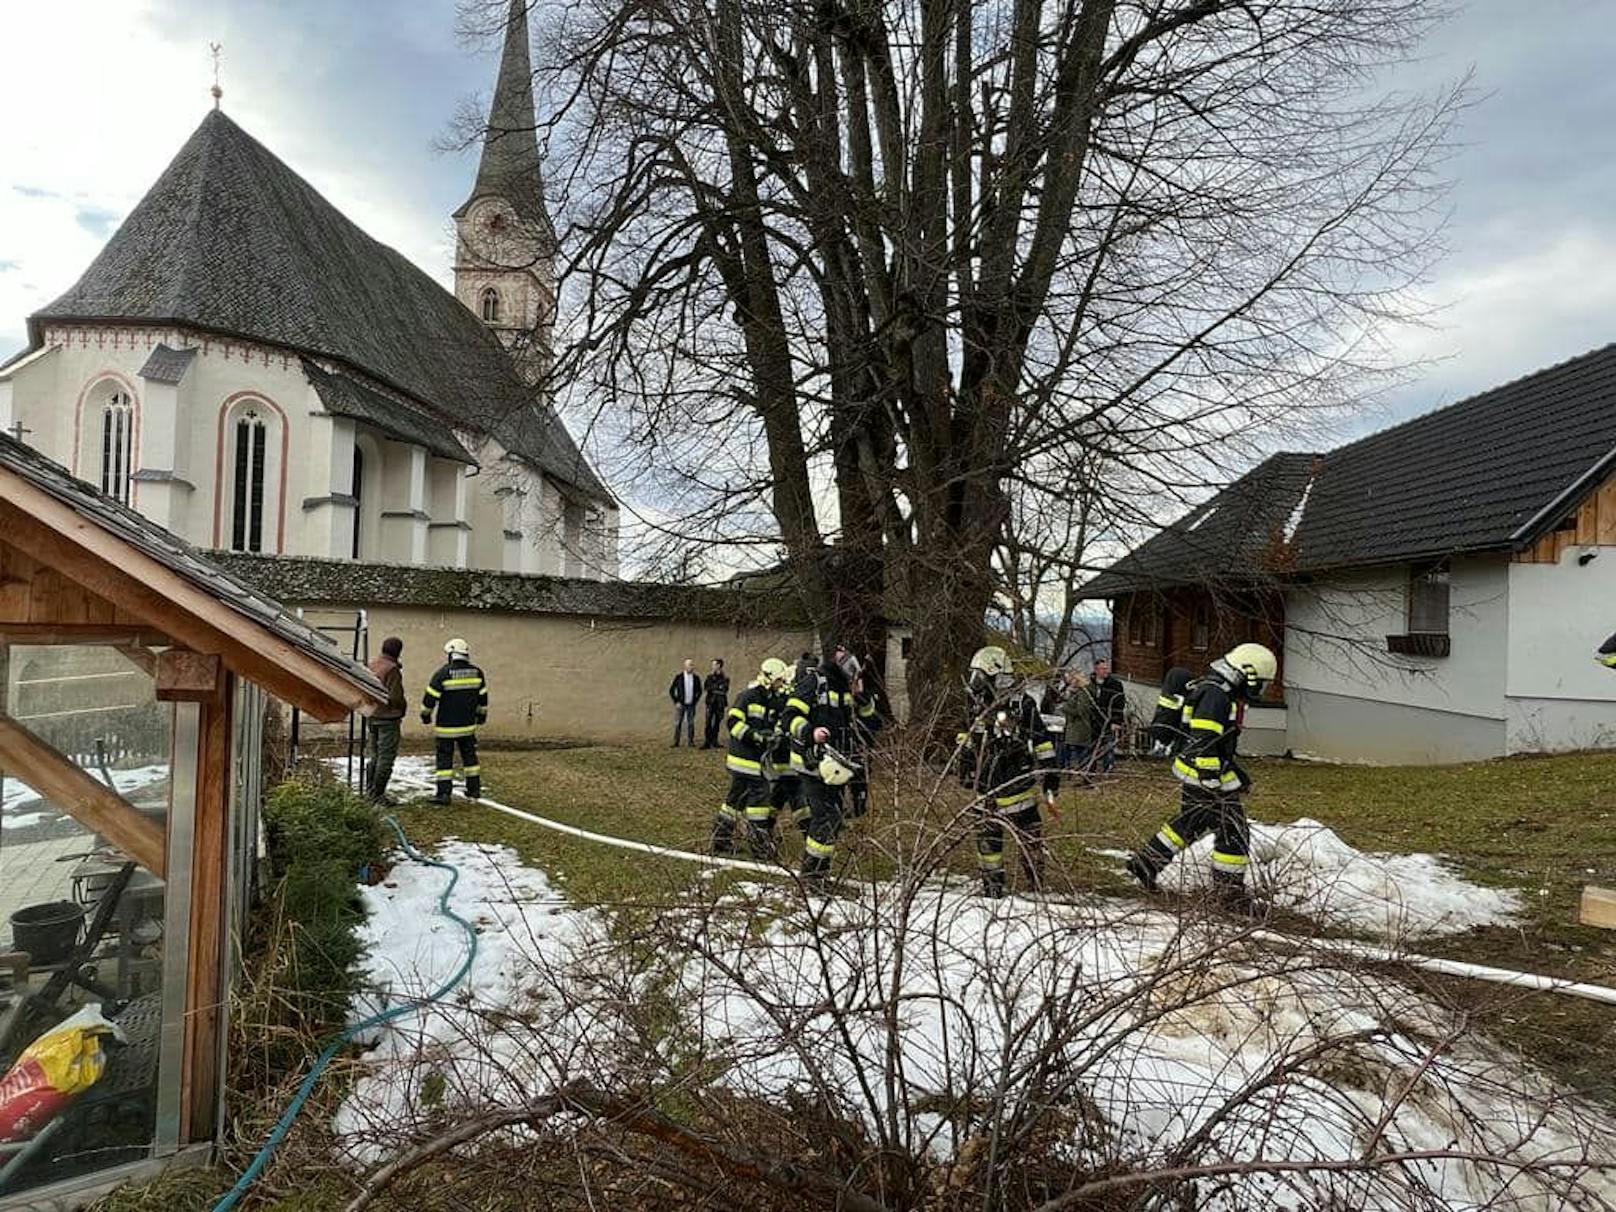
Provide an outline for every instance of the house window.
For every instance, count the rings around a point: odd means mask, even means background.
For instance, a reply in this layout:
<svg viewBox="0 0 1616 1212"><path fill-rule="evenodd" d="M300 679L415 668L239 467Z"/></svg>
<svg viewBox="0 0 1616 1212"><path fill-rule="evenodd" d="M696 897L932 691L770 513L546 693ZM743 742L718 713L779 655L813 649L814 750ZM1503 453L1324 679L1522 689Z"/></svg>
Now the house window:
<svg viewBox="0 0 1616 1212"><path fill-rule="evenodd" d="M127 505L130 499L130 483L134 413L131 397L122 390L114 390L104 407L102 417L102 451L100 485L101 491Z"/></svg>
<svg viewBox="0 0 1616 1212"><path fill-rule="evenodd" d="M1211 626L1211 607L1207 602L1197 602L1192 609L1190 635L1192 649L1196 651L1206 651L1210 648Z"/></svg>
<svg viewBox="0 0 1616 1212"><path fill-rule="evenodd" d="M351 548L351 558L356 560L360 557L361 543L363 470L363 457L362 452L356 443L353 453L351 492L353 499L353 518Z"/></svg>
<svg viewBox="0 0 1616 1212"><path fill-rule="evenodd" d="M1408 631L1412 634L1436 634L1445 635L1449 633L1450 591L1450 573L1445 563L1415 569L1411 575L1408 597Z"/></svg>
<svg viewBox="0 0 1616 1212"><path fill-rule="evenodd" d="M496 324L500 322L501 314L501 300L496 288L489 287L484 289L481 295L481 315L484 322L491 324Z"/></svg>
<svg viewBox="0 0 1616 1212"><path fill-rule="evenodd" d="M903 661L908 661L912 659L913 645L913 636L904 636L900 638L900 656Z"/></svg>
<svg viewBox="0 0 1616 1212"><path fill-rule="evenodd" d="M1133 646L1153 647L1157 644L1160 631L1160 606L1154 599L1142 600L1135 598L1130 605L1128 615L1129 641Z"/></svg>
<svg viewBox="0 0 1616 1212"><path fill-rule="evenodd" d="M265 506L265 475L267 432L263 417L257 409L251 407L241 414L234 427L234 484L230 549L238 551L259 552L263 550L263 526Z"/></svg>

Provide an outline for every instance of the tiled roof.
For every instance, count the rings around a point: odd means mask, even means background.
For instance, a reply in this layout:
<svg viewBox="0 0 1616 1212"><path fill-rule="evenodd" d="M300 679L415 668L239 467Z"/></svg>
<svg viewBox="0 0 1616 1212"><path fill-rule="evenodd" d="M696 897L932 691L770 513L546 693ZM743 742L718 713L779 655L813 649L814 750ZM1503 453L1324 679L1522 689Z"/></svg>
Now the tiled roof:
<svg viewBox="0 0 1616 1212"><path fill-rule="evenodd" d="M434 419L373 390L346 376L324 371L306 358L301 364L305 375L328 413L364 422L400 441L416 444L443 458L474 465L476 461L448 429Z"/></svg>
<svg viewBox="0 0 1616 1212"><path fill-rule="evenodd" d="M1319 458L1315 474L1312 455L1276 455L1200 508L1157 534L1083 587L1086 597L1107 597L1145 587L1205 582L1245 567L1265 575L1424 560L1480 551L1521 549L1555 526L1616 468L1616 345L1607 346L1346 445Z"/></svg>
<svg viewBox="0 0 1616 1212"><path fill-rule="evenodd" d="M212 110L75 285L29 320L31 345L38 348L47 322L135 321L178 325L273 344L363 373L419 402L446 430L457 427L520 437L512 452L583 491L606 495L593 475L579 472L576 448L553 412L535 415L535 396L496 337L456 298L397 252L367 236L298 175L221 112Z"/></svg>
<svg viewBox="0 0 1616 1212"><path fill-rule="evenodd" d="M507 200L523 223L539 233L552 234L551 223L545 202L537 141L527 11L530 0L511 0L498 78L489 113L477 176L467 201L454 213L456 218L463 216L475 200L491 195Z"/></svg>
<svg viewBox="0 0 1616 1212"><path fill-rule="evenodd" d="M140 377L153 381L171 384L179 384L197 354L195 349L174 349L160 342L152 352L138 373Z"/></svg>
<svg viewBox="0 0 1616 1212"><path fill-rule="evenodd" d="M226 572L170 532L82 480L28 446L0 432L0 467L17 474L91 523L170 569L251 622L268 630L383 702L386 691L369 670L343 656L329 637L308 626L275 601L250 587L246 582Z"/></svg>
<svg viewBox="0 0 1616 1212"><path fill-rule="evenodd" d="M1309 485L1317 455L1306 453L1282 453L1273 455L1210 500L1163 529L1082 587L1084 598L1106 598L1158 586L1185 583L1227 583L1261 578L1273 565L1276 553L1282 550L1286 530Z"/></svg>

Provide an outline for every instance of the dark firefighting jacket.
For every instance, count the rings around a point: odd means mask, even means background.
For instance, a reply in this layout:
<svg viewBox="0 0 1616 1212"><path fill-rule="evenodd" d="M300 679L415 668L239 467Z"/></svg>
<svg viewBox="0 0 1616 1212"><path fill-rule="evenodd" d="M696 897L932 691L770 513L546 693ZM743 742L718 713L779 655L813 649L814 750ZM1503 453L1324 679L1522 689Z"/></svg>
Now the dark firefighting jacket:
<svg viewBox="0 0 1616 1212"><path fill-rule="evenodd" d="M1045 791L1054 792L1059 786L1055 733L1047 726L1038 700L1021 688L999 697L991 681L977 678L969 685L970 719L958 736L961 783L985 795L991 795L997 808L1018 809L1038 799L1040 780Z"/></svg>
<svg viewBox="0 0 1616 1212"><path fill-rule="evenodd" d="M473 734L477 726L486 722L488 706L487 684L482 669L466 660L451 660L432 675L424 694L421 707L422 723L433 723L435 714L435 732L437 736L457 736Z"/></svg>
<svg viewBox="0 0 1616 1212"><path fill-rule="evenodd" d="M1188 736L1185 715L1185 692L1193 677L1191 671L1183 667L1173 667L1168 673L1162 684L1150 728L1152 744L1162 746L1170 754L1176 754Z"/></svg>
<svg viewBox="0 0 1616 1212"><path fill-rule="evenodd" d="M1616 668L1616 634L1613 634L1599 647L1597 659L1605 666L1611 668Z"/></svg>
<svg viewBox="0 0 1616 1212"><path fill-rule="evenodd" d="M1187 686L1186 693L1185 719L1187 736L1173 763L1173 772L1184 784L1213 792L1231 793L1240 790L1247 780L1237 760L1237 743L1243 717L1242 704L1234 689L1237 682L1213 667L1213 671Z"/></svg>
<svg viewBox="0 0 1616 1212"><path fill-rule="evenodd" d="M764 755L774 743L776 727L782 702L761 679L747 686L726 713L725 722L728 733L727 769L734 773L762 777Z"/></svg>
<svg viewBox="0 0 1616 1212"><path fill-rule="evenodd" d="M820 667L808 670L797 682L786 701L781 723L789 738L791 770L801 776L817 778L821 747L813 742L813 733L822 726L830 732L826 743L847 756L854 752L854 720L877 721L873 700L852 693L845 671L831 661Z"/></svg>

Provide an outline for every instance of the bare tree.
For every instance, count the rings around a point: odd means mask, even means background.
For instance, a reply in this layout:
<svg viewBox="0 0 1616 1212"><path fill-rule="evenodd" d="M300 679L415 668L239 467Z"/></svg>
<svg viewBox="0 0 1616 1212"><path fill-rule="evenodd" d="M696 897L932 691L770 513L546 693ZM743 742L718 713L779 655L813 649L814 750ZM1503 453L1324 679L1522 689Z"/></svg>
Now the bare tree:
<svg viewBox="0 0 1616 1212"><path fill-rule="evenodd" d="M1435 15L1425 0L565 0L542 10L539 78L561 247L564 316L556 381L642 445L646 472L678 452L678 520L658 525L691 540L746 536L780 543L819 628L880 654L884 594L899 590L916 625L911 684L920 698L955 692L959 662L979 643L1008 535L1021 558L1035 543L1016 524L1016 478L1053 457L1093 477L1095 453L1115 475L1086 479L1077 496L1114 515L1161 520L1181 499L1307 416L1338 408L1389 368L1376 338L1434 254L1436 172L1456 98L1382 95L1375 73L1413 50Z"/></svg>

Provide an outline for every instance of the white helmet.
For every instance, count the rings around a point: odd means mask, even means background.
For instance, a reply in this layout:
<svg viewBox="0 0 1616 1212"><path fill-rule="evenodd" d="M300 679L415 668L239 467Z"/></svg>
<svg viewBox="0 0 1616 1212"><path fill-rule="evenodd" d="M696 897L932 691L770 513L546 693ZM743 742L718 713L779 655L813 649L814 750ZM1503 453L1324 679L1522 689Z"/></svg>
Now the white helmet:
<svg viewBox="0 0 1616 1212"><path fill-rule="evenodd" d="M841 786L850 782L855 776L857 769L856 764L835 749L827 745L818 766L819 777L828 786Z"/></svg>
<svg viewBox="0 0 1616 1212"><path fill-rule="evenodd" d="M790 669L784 661L778 658L770 657L762 661L760 667L760 678L765 684L776 687L781 686L790 679Z"/></svg>
<svg viewBox="0 0 1616 1212"><path fill-rule="evenodd" d="M1224 662L1243 676L1246 686L1252 694L1260 694L1266 685L1274 680L1277 674L1277 658L1271 650L1262 644L1247 642L1236 646L1225 655Z"/></svg>
<svg viewBox="0 0 1616 1212"><path fill-rule="evenodd" d="M970 662L970 669L996 677L1000 675L1009 675L1012 671L1010 660L1005 650L998 646L986 646L977 650Z"/></svg>
<svg viewBox="0 0 1616 1212"><path fill-rule="evenodd" d="M447 641L444 646L444 653L451 657L469 657L469 646L465 640L457 637Z"/></svg>

